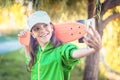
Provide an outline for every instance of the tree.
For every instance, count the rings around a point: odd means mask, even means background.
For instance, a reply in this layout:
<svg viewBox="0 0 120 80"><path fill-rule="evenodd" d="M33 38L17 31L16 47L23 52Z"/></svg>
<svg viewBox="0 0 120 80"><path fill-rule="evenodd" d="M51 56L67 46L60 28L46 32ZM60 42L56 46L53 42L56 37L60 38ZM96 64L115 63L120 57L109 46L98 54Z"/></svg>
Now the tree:
<svg viewBox="0 0 120 80"><path fill-rule="evenodd" d="M103 30L108 22L115 19L116 18L120 18L120 13L114 10L113 14L109 15L104 21L103 19L103 15L110 9L116 8L115 7L120 5L120 0L106 0L102 3L100 3L100 0L96 0L98 1L97 6L95 6L95 5L95 1L93 0L88 0L88 18L90 18L94 16L94 15L98 15L100 18L97 17L96 20L96 28L99 33L100 33L100 34L102 38L103 32ZM98 65L99 61L99 52L94 53L96 54L89 55L86 59L85 71L84 76L84 80L98 80L98 76L99 68L98 70L99 66L98 67L99 63ZM96 7L96 9L94 14L94 12L95 7ZM99 9L99 13L98 11Z"/></svg>
<svg viewBox="0 0 120 80"><path fill-rule="evenodd" d="M110 22L110 21L120 17L120 13L115 10L115 7L119 5L120 5L120 0L104 0L104 2L100 3L100 0L88 0L88 18L90 18L96 15L99 17L96 17L96 28L99 33L100 33L100 34L102 38L103 32L103 30L108 22ZM55 19L57 14L60 18L61 16L61 14L67 12L68 15L64 15L66 16L70 16L68 17L67 17L68 19L71 15L71 11L72 12L78 11L78 13L76 12L76 14L78 14L80 13L79 9L84 5L80 6L75 6L77 2L83 1L83 0L31 0L33 4L33 7L36 11L37 9L42 7L43 8L51 14L49 15L54 15L51 17L55 17ZM96 54L93 54L87 57L86 60L85 71L84 76L84 80L98 80L98 76L99 70L98 72L99 65L98 67L99 61L99 52L96 52ZM106 19L103 19L104 14L109 10L110 9L114 10L113 11L113 14L109 15ZM57 13L56 14L55 16L53 13ZM94 2L97 1L97 4ZM85 3L86 0L84 0L84 2ZM46 7L47 9L47 10L45 9ZM74 9L71 9L72 8ZM70 15L69 14L70 12Z"/></svg>

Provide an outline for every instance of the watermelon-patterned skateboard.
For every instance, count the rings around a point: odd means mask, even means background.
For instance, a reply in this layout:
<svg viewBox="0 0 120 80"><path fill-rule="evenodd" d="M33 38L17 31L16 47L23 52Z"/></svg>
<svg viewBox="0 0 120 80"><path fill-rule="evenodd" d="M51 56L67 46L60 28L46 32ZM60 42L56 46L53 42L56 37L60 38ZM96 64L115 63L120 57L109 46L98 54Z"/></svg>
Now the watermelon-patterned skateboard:
<svg viewBox="0 0 120 80"><path fill-rule="evenodd" d="M81 38L86 34L86 30L85 25L82 24L77 22L74 22L70 23L66 23L56 24L54 25L55 33L55 34L57 37L59 39L64 43L70 42ZM27 32L26 37L19 37L19 40L22 45L29 45L30 37L30 32Z"/></svg>

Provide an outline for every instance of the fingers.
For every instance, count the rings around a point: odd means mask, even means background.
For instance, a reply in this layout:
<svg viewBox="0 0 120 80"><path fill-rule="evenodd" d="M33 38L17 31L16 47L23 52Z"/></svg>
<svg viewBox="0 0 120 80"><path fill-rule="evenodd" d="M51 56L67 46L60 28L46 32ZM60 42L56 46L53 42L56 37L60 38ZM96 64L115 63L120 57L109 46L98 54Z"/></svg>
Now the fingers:
<svg viewBox="0 0 120 80"><path fill-rule="evenodd" d="M93 28L90 24L89 26L90 28L93 33L93 35L96 35L96 30L94 29Z"/></svg>
<svg viewBox="0 0 120 80"><path fill-rule="evenodd" d="M92 32L93 32L93 36L98 40L101 41L101 38L99 33L94 29L93 28L91 25L89 26Z"/></svg>
<svg viewBox="0 0 120 80"><path fill-rule="evenodd" d="M19 32L18 37L25 37L26 36L28 31L26 30L22 30L24 31L20 31L20 34Z"/></svg>
<svg viewBox="0 0 120 80"><path fill-rule="evenodd" d="M99 43L94 41L92 38L84 38L84 42L89 46L95 49L98 49L99 47L99 45L98 47Z"/></svg>
<svg viewBox="0 0 120 80"><path fill-rule="evenodd" d="M89 46L90 46L96 50L96 51L101 49L102 45L101 37L100 36L98 32L91 27L93 26L90 26L91 30L93 33L92 35L92 33L88 31L87 34L88 35L84 38L84 42Z"/></svg>
<svg viewBox="0 0 120 80"><path fill-rule="evenodd" d="M99 42L96 36L93 36L89 31L87 34L88 39L89 38L96 43L98 43Z"/></svg>

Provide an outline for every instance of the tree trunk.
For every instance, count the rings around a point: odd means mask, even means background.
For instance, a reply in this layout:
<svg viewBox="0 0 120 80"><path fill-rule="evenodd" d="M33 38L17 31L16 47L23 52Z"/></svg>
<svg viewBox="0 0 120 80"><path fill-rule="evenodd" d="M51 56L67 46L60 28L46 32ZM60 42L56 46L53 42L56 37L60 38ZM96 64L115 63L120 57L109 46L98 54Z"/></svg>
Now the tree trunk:
<svg viewBox="0 0 120 80"><path fill-rule="evenodd" d="M86 57L85 66L84 75L83 80L98 80L98 75L99 67L98 69L99 57L99 51L95 53L93 53L93 54ZM88 0L88 18L90 18L94 16L94 12L95 4L94 0ZM98 22L96 18L96 27L98 27Z"/></svg>
<svg viewBox="0 0 120 80"><path fill-rule="evenodd" d="M119 13L115 13L111 15L103 21L102 18L105 13L108 9L111 9L119 5L120 5L120 0L104 0L106 1L102 4L101 9L101 11L99 17L100 15L100 19L97 19L96 17L96 29L100 34L100 35L102 38L103 30L107 24L107 23L116 18L119 18L120 17L120 13L118 12ZM98 80L99 65L99 59L100 55L99 57L99 52L97 52L87 57L86 59L84 76L83 80ZM88 0L88 18L89 18L93 17L94 13L95 3L94 5L94 0Z"/></svg>
<svg viewBox="0 0 120 80"><path fill-rule="evenodd" d="M99 52L97 52L91 55L86 58L86 62L85 69L84 76L83 80L98 80L98 71L99 67L98 69L99 56Z"/></svg>

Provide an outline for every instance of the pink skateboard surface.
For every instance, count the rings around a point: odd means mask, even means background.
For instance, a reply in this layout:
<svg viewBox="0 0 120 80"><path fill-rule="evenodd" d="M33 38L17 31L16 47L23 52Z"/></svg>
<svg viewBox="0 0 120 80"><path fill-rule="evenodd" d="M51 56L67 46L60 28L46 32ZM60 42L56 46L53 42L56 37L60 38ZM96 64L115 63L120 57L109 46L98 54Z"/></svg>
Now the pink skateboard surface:
<svg viewBox="0 0 120 80"><path fill-rule="evenodd" d="M63 42L65 42L63 43L69 42L82 38L85 34L86 32L85 25L82 24L77 22L72 22L74 23L68 23L56 24L55 27L55 33L58 38Z"/></svg>
<svg viewBox="0 0 120 80"><path fill-rule="evenodd" d="M66 23L56 24L54 25L55 33L55 34L57 37L59 39L64 43L70 42L81 38L86 34L86 30L85 25L82 24L77 22L72 22L74 23ZM30 37L30 32L26 32L28 33L23 37L19 37L19 42L20 40L21 45L25 45L25 46L29 45Z"/></svg>

